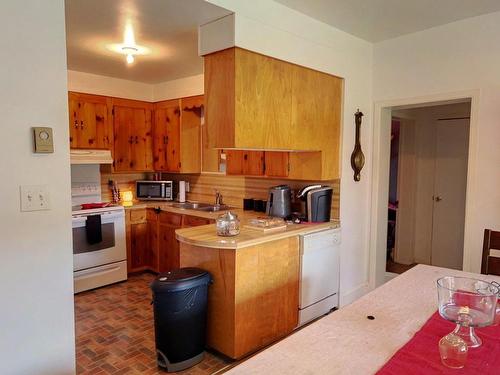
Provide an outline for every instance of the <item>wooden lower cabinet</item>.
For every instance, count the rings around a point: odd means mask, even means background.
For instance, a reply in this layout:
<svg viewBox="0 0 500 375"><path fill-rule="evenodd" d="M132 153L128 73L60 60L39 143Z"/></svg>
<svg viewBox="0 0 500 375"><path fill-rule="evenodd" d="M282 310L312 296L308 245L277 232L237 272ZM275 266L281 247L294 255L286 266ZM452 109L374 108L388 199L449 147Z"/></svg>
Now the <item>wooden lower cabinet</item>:
<svg viewBox="0 0 500 375"><path fill-rule="evenodd" d="M150 265L150 251L149 240L150 238L148 224L146 216L146 209L139 209L135 210L125 210L126 227L127 264L128 272L137 272L149 269Z"/></svg>
<svg viewBox="0 0 500 375"><path fill-rule="evenodd" d="M180 267L199 267L209 271L213 278L213 283L209 288L207 345L232 358L237 359L256 351L273 342L291 333L298 323L299 287L299 238L295 236L240 249L219 249L200 247L183 243L180 244Z"/></svg>
<svg viewBox="0 0 500 375"><path fill-rule="evenodd" d="M150 262L149 245L149 238L148 223L143 223L131 224L131 268L135 270L140 270L148 268Z"/></svg>
<svg viewBox="0 0 500 375"><path fill-rule="evenodd" d="M179 260L179 243L175 235L175 230L185 227L189 227L209 224L214 222L213 220L191 215L184 215L163 211L157 211L151 208L146 209L132 209L126 211L127 254L128 272L130 273L148 270L159 273L168 271L180 267Z"/></svg>

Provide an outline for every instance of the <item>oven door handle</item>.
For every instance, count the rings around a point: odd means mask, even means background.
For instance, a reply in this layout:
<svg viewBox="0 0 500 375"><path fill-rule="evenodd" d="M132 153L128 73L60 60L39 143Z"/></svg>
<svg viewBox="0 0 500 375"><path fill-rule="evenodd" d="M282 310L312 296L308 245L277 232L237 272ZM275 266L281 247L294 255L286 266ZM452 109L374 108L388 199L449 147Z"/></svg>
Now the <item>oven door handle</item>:
<svg viewBox="0 0 500 375"><path fill-rule="evenodd" d="M81 279L88 278L93 276L96 274L104 274L116 271L120 268L120 267L121 266L112 264L107 267L101 266L100 266L98 270L94 269L92 269L77 271L78 273L78 278Z"/></svg>

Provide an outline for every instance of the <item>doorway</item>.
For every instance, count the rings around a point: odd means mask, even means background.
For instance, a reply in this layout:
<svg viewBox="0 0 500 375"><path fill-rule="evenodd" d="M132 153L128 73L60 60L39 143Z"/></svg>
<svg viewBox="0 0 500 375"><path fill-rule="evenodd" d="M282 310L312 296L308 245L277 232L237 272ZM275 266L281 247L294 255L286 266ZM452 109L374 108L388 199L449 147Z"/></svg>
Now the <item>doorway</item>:
<svg viewBox="0 0 500 375"><path fill-rule="evenodd" d="M475 171L476 135L479 95L479 90L469 90L452 93L438 94L421 97L391 100L375 102L374 111L372 190L372 197L370 233L370 274L369 281L372 288L379 286L393 277L398 275L386 272L388 247L387 240L390 157L391 131L393 112L403 110L461 103L468 103L470 108L468 139L466 192L465 203L465 216L463 234L463 251L462 270L471 271L471 254L473 250L468 244L473 243L473 214L472 198L474 194L474 187L473 178Z"/></svg>
<svg viewBox="0 0 500 375"><path fill-rule="evenodd" d="M376 108L380 117L379 129L375 131L380 138L379 150L375 149L374 159L380 163L378 167L379 179L374 181L374 206L372 228L372 250L376 255L376 264L373 269L372 280L376 286L419 263L463 270L468 258L464 246L466 235L466 216L468 183L467 178L470 149L469 137L471 133L471 97L440 102L389 106ZM375 220L381 221L382 216L384 220L380 226ZM377 174L377 163L373 169Z"/></svg>

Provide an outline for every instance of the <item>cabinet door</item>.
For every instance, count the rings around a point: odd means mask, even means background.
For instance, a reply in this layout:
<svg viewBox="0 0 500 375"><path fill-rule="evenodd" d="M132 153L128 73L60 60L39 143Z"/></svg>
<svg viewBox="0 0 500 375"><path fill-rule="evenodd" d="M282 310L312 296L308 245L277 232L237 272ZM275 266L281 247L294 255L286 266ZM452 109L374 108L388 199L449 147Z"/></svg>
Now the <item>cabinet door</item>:
<svg viewBox="0 0 500 375"><path fill-rule="evenodd" d="M114 116L114 171L128 171L133 169L132 156L131 154L133 141L132 136L133 118L134 110L130 108L118 106L114 106L113 110Z"/></svg>
<svg viewBox="0 0 500 375"><path fill-rule="evenodd" d="M158 256L159 262L158 272L164 272L169 271L173 269L179 268L179 244L175 236L175 230L181 227L179 226L174 226L166 224L160 223L158 227L159 229L158 235L159 241L159 252Z"/></svg>
<svg viewBox="0 0 500 375"><path fill-rule="evenodd" d="M149 259L148 264L154 272L159 272L158 267L158 245L159 241L158 234L158 221L157 214L153 212L154 217L155 216L154 220L151 220L148 215L149 244Z"/></svg>
<svg viewBox="0 0 500 375"><path fill-rule="evenodd" d="M71 148L90 149L109 149L111 146L111 125L108 116L108 98L102 96L86 94L82 94L69 92L69 108L70 144Z"/></svg>
<svg viewBox="0 0 500 375"><path fill-rule="evenodd" d="M289 152L273 152L275 151L270 152L266 151L265 154L265 172L266 176L273 177L288 177L289 171Z"/></svg>
<svg viewBox="0 0 500 375"><path fill-rule="evenodd" d="M155 109L154 140L154 169L160 171L178 172L180 169L180 115L179 100L171 100L157 103L156 102Z"/></svg>
<svg viewBox="0 0 500 375"><path fill-rule="evenodd" d="M77 94L69 93L68 103L69 113L69 122L70 144L70 148L78 148L79 144L79 140L81 115L80 110L81 104L78 100Z"/></svg>
<svg viewBox="0 0 500 375"><path fill-rule="evenodd" d="M115 171L153 171L152 143L152 128L151 117L152 113L151 104L134 101L119 100L119 104L113 105L114 121L114 149Z"/></svg>
<svg viewBox="0 0 500 375"><path fill-rule="evenodd" d="M184 215L183 220L183 227L192 227L205 225L213 223L214 221L210 219L206 218L188 215Z"/></svg>
<svg viewBox="0 0 500 375"><path fill-rule="evenodd" d="M144 222L145 223L131 224L131 270L141 269L148 266L149 260L149 243L148 238L149 236L148 223Z"/></svg>
<svg viewBox="0 0 500 375"><path fill-rule="evenodd" d="M226 151L227 159L227 175L249 175L260 176L264 174L264 151L251 151L231 150Z"/></svg>

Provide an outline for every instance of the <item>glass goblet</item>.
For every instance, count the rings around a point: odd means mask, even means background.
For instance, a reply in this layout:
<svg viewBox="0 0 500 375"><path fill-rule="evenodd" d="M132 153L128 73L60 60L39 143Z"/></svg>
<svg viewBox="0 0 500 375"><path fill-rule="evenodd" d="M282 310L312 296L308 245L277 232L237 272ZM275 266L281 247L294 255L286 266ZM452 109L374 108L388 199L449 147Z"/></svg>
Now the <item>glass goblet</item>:
<svg viewBox="0 0 500 375"><path fill-rule="evenodd" d="M443 318L457 324L453 334L463 339L469 348L479 347L482 342L473 328L489 326L494 322L499 288L488 282L482 280L464 277L446 276L437 280L439 313Z"/></svg>

